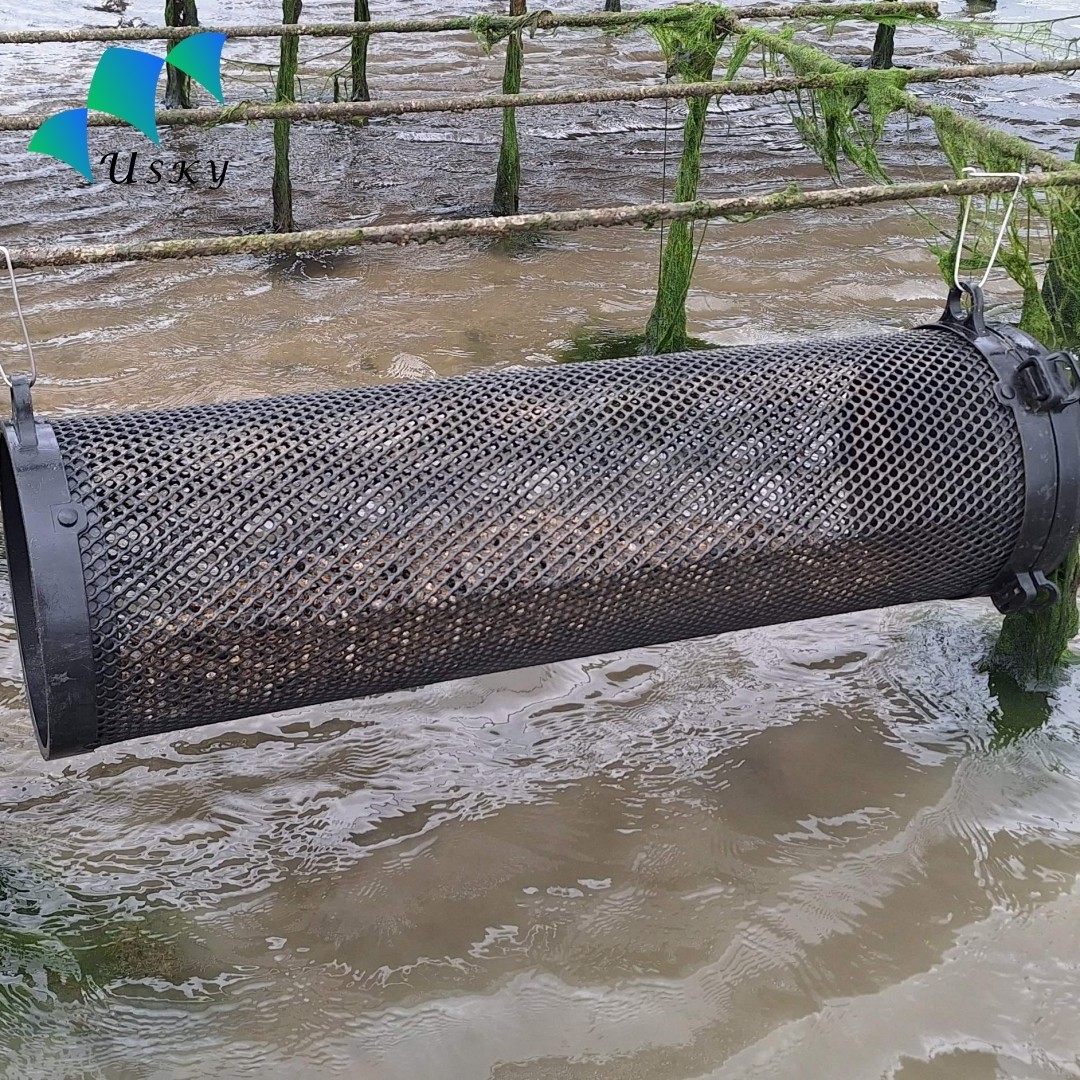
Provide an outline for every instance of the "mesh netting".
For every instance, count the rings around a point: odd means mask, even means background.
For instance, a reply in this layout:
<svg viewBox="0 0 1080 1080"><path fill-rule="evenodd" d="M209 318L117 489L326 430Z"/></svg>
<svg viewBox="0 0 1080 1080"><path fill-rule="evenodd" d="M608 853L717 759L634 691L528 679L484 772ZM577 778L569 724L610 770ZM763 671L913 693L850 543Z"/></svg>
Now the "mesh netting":
<svg viewBox="0 0 1080 1080"><path fill-rule="evenodd" d="M192 408L59 420L54 425L72 493L89 511L82 545L102 742L575 656L871 607L986 593L1010 557L1024 510L1024 468L1014 419L993 396L994 375L981 355L957 336L925 330L878 337L702 352L536 369Z"/></svg>

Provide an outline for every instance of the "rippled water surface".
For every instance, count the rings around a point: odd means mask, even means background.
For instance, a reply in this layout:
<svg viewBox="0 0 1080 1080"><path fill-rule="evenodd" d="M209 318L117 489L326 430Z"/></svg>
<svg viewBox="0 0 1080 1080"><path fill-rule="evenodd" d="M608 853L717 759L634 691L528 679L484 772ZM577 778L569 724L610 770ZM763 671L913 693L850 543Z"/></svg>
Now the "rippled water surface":
<svg viewBox="0 0 1080 1080"><path fill-rule="evenodd" d="M0 623L0 1069L10 1077L638 1078L1080 1077L1080 675L1045 697L989 685L976 665L997 624L988 604L972 602L857 615L576 661L117 746L70 762L40 762L23 701L9 608ZM489 366L550 363L576 334L641 330L655 289L657 234L631 229L564 234L504 249L477 242L280 261L241 259L22 274L23 296L43 371L38 403L51 412L156 406L449 373ZM942 290L928 245L934 219L894 206L709 227L690 299L692 332L720 344L907 326L936 314ZM79 184L64 166L24 153L26 135L0 135L0 243L194 235L264 227L268 218L268 127L164 132L162 156L230 159L229 180L218 190ZM305 226L482 213L490 202L500 119L480 113L300 127L294 138L297 219ZM677 153L682 107L656 103L521 112L524 210L660 198L664 157ZM742 99L714 107L705 157L707 195L829 182L795 136L785 108ZM461 33L438 38L379 37L372 45L371 82L375 96L497 89L503 59ZM649 37L562 33L526 41L526 88L660 79L662 64ZM1080 134L1076 83L1047 78L950 85L936 94L1064 153ZM18 112L80 105L99 46L0 47L0 110ZM899 32L899 62L993 60L998 51L974 33ZM117 17L56 0L0 1L2 25L115 25ZM242 42L227 46L226 100L265 97L268 77L273 44ZM941 159L925 126L894 124L884 155L900 175L941 175ZM329 96L326 74L348 56L310 39L302 44L305 95ZM271 19L271 0L202 0L207 24ZM1072 0L1001 0L997 19L1075 14ZM136 134L95 131L94 153L149 149ZM866 55L868 31L844 24L829 46L842 55ZM376 16L447 13L429 1L378 0ZM16 326L3 300L0 360L17 364ZM304 18L346 18L352 5L308 0ZM156 21L158 5L132 0L126 15ZM945 4L960 19L979 5Z"/></svg>

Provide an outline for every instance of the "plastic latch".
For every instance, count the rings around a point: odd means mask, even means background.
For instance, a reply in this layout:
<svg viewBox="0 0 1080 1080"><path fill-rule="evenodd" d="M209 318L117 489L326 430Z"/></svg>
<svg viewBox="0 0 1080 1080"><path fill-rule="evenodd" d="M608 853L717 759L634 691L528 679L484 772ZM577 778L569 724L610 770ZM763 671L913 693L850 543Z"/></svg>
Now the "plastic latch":
<svg viewBox="0 0 1080 1080"><path fill-rule="evenodd" d="M1034 613L1046 609L1059 601L1061 596L1058 586L1047 578L1044 572L1037 570L1029 572L1017 573L1006 583L991 593L991 599L1001 614Z"/></svg>
<svg viewBox="0 0 1080 1080"><path fill-rule="evenodd" d="M1072 354L1063 351L1043 356L1031 357L1020 364L1016 373L1017 388L1025 404L1035 412L1058 412L1080 400L1080 365Z"/></svg>
<svg viewBox="0 0 1080 1080"><path fill-rule="evenodd" d="M26 375L16 375L10 379L10 389L12 412L12 421L18 445L22 449L35 450L38 446L37 429L32 404L31 391L32 381Z"/></svg>

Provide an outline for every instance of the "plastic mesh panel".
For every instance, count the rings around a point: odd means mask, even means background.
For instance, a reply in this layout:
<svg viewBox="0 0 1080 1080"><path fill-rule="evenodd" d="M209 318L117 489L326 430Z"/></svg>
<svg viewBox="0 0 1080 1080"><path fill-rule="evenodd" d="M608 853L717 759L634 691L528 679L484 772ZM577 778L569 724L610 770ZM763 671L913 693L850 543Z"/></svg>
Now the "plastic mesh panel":
<svg viewBox="0 0 1080 1080"><path fill-rule="evenodd" d="M102 742L564 658L870 607L986 593L1011 554L1024 510L1024 478L1020 442L1011 413L993 397L993 372L976 350L949 334L927 330L885 336L627 359L164 411L68 419L54 423L72 492L87 508L90 527L82 538Z"/></svg>

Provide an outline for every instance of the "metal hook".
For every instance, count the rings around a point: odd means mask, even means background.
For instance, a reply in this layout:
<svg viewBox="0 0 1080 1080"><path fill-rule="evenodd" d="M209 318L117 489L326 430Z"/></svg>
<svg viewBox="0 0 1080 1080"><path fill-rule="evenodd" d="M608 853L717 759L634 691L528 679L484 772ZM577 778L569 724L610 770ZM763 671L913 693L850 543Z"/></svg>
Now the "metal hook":
<svg viewBox="0 0 1080 1080"><path fill-rule="evenodd" d="M1025 174L1021 172L1013 173L996 173L984 172L972 167L967 167L962 171L970 177L989 178L1016 178L1016 184L1009 202L1005 210L1003 220L988 261L987 266L977 287L981 288L985 285L994 266L1005 236L1011 216L1024 181ZM959 290L962 286L960 272L962 257L971 208L972 195L965 197L964 210L957 243L954 267L954 284Z"/></svg>
<svg viewBox="0 0 1080 1080"><path fill-rule="evenodd" d="M19 297L16 277L9 250L6 246L0 245L0 252L4 257L11 286L15 310L21 326L29 360L29 376L26 384L31 387L36 383L38 376L37 368L32 345ZM12 380L0 362L0 379L10 390L13 386Z"/></svg>

